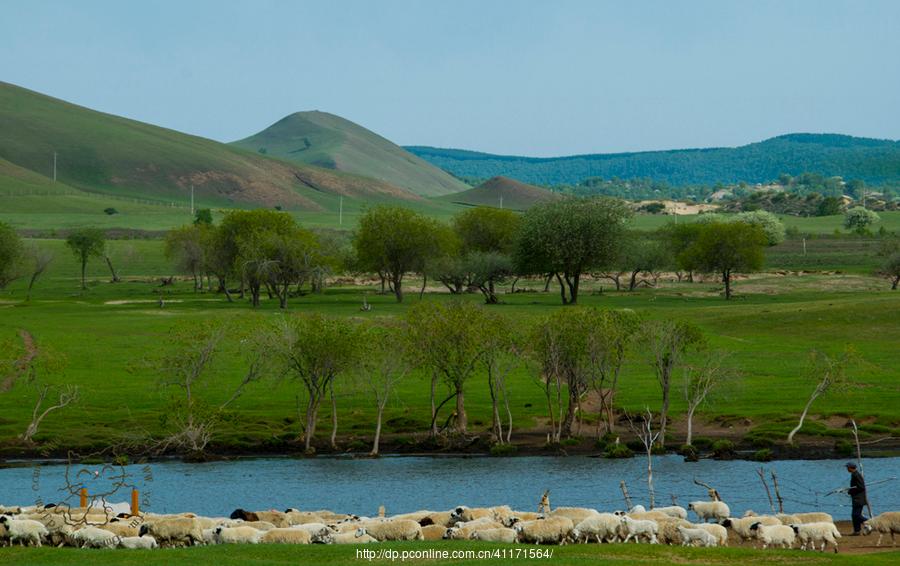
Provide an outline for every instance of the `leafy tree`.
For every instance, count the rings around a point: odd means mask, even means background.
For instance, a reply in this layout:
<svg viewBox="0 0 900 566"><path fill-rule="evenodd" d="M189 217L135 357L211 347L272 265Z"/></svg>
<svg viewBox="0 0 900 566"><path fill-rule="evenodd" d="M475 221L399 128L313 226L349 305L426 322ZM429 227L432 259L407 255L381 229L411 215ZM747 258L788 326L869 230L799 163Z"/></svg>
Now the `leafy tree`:
<svg viewBox="0 0 900 566"><path fill-rule="evenodd" d="M816 210L816 216L832 216L841 214L842 210L842 203L839 198L832 196L826 196L819 203Z"/></svg>
<svg viewBox="0 0 900 566"><path fill-rule="evenodd" d="M106 241L104 232L96 228L83 228L72 231L66 239L66 244L79 261L81 266L81 286L82 290L86 289L85 276L86 266L90 258L103 256Z"/></svg>
<svg viewBox="0 0 900 566"><path fill-rule="evenodd" d="M774 246L784 241L785 237L785 228L782 222L775 214L762 210L750 212L744 212L736 215L735 220L760 227L765 234L768 246Z"/></svg>
<svg viewBox="0 0 900 566"><path fill-rule="evenodd" d="M21 239L12 227L0 221L0 289L4 288L11 282L20 276L20 264L23 257L24 251L23 245Z"/></svg>
<svg viewBox="0 0 900 566"><path fill-rule="evenodd" d="M205 208L200 208L195 210L193 224L198 225L204 224L207 225L213 225L213 220L212 213L211 209Z"/></svg>
<svg viewBox="0 0 900 566"><path fill-rule="evenodd" d="M484 207L476 207L463 211L455 216L452 223L454 230L462 241L462 253L477 252L495 252L505 254L512 253L517 235L521 225L521 215L508 210Z"/></svg>
<svg viewBox="0 0 900 566"><path fill-rule="evenodd" d="M507 319L496 313L488 312L485 316L480 332L484 346L479 363L484 369L487 376L488 386L492 404L492 437L496 444L509 443L512 431L512 414L506 384L506 377L520 362L520 341L521 337ZM501 399L505 409L507 423L505 432L499 409Z"/></svg>
<svg viewBox="0 0 900 566"><path fill-rule="evenodd" d="M428 259L440 256L441 249L440 226L436 221L403 207L393 206L378 206L366 212L360 220L353 242L358 265L361 269L380 274L383 278L388 279L398 302L403 300L402 282L405 275L410 272L424 272Z"/></svg>
<svg viewBox="0 0 900 566"><path fill-rule="evenodd" d="M713 222L699 227L695 240L683 251L679 260L681 264L696 266L697 270L720 274L725 287L725 299L730 299L732 295L731 284L732 277L735 272L749 273L761 269L764 261L764 249L768 240L760 227L742 222L731 222L725 223Z"/></svg>
<svg viewBox="0 0 900 566"><path fill-rule="evenodd" d="M164 251L168 259L175 262L177 269L193 276L195 291L202 289L202 274L206 264L204 240L210 227L204 224L195 224L173 229L166 234Z"/></svg>
<svg viewBox="0 0 900 566"><path fill-rule="evenodd" d="M844 227L861 235L866 233L872 225L880 221L880 216L875 212L862 207L857 206L850 209L845 213L844 220Z"/></svg>
<svg viewBox="0 0 900 566"><path fill-rule="evenodd" d="M735 372L725 365L726 354L722 352L713 352L696 364L689 364L684 369L682 388L685 401L687 405L687 428L685 444L692 445L693 435L693 418L696 411L700 406L710 401L722 387L735 378Z"/></svg>
<svg viewBox="0 0 900 566"><path fill-rule="evenodd" d="M891 282L891 289L896 291L900 282L900 252L895 252L886 259L883 265L882 270Z"/></svg>
<svg viewBox="0 0 900 566"><path fill-rule="evenodd" d="M583 273L606 268L615 260L631 211L623 201L607 198L579 199L573 197L536 204L525 213L515 251L516 263L520 273L549 273L555 276L560 285L560 291L563 304L573 304L577 302L580 279Z"/></svg>
<svg viewBox="0 0 900 566"><path fill-rule="evenodd" d="M513 273L514 269L511 258L507 255L496 252L486 252L474 251L466 255L463 260L463 264L468 275L469 284L478 288L483 295L486 304L496 304L500 301L496 293L496 284L501 283L503 279Z"/></svg>
<svg viewBox="0 0 900 566"><path fill-rule="evenodd" d="M679 271L678 276L680 281L682 277L682 272L687 272L688 281L693 281L693 273L699 269L697 258L687 252L695 243L701 230L702 225L698 223L667 223L660 231L670 261L674 261L676 267Z"/></svg>
<svg viewBox="0 0 900 566"><path fill-rule="evenodd" d="M358 367L360 377L372 392L376 407L376 425L371 454L376 457L379 453L383 416L388 400L398 382L405 378L411 370L410 355L405 349L406 343L403 339L404 328L402 324L392 321L380 321L367 324L363 329L361 344L363 349Z"/></svg>

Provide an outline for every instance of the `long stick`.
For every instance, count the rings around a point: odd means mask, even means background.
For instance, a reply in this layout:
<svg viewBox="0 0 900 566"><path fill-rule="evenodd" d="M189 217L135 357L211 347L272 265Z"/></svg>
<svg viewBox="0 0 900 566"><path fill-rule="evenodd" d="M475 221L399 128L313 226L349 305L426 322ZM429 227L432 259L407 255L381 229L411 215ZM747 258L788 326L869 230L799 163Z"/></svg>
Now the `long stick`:
<svg viewBox="0 0 900 566"><path fill-rule="evenodd" d="M854 419L851 419L851 423L853 428L853 433L856 446L857 462L858 467L861 475L863 476L863 480L865 481L865 476L862 465L860 444L858 434L858 429ZM866 505L869 512L869 517L874 517L871 505L868 499L868 495L866 492Z"/></svg>
<svg viewBox="0 0 900 566"><path fill-rule="evenodd" d="M779 513L784 513L783 506L783 500L781 496L777 480L777 476L774 470L772 470L771 475L773 482L775 492L779 507Z"/></svg>
<svg viewBox="0 0 900 566"><path fill-rule="evenodd" d="M768 485L765 478L765 469L761 466L757 471L757 472L764 487L769 501L772 512L775 513L775 509L774 502L771 495Z"/></svg>
<svg viewBox="0 0 900 566"><path fill-rule="evenodd" d="M626 483L623 479L620 483L620 487L623 493L627 508L629 510L633 508L632 502L627 489Z"/></svg>

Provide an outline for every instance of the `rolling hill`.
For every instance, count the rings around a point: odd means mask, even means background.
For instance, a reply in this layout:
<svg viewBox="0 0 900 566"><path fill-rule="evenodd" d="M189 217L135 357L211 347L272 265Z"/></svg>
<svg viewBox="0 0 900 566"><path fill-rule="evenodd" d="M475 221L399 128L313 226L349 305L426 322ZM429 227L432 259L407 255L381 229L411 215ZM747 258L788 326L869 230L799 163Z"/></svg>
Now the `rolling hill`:
<svg viewBox="0 0 900 566"><path fill-rule="evenodd" d="M0 82L0 160L0 187L12 194L29 190L36 194L65 187L87 193L148 200L167 204L188 202L192 185L199 204L223 207L276 206L299 211L322 211L336 208L339 195L365 201L395 200L420 201L421 197L395 185L351 174L270 158L211 140L87 109L7 83ZM57 155L58 187L47 189L47 182L38 178L50 174L54 151ZM43 204L52 208L53 200Z"/></svg>
<svg viewBox="0 0 900 566"><path fill-rule="evenodd" d="M900 142L833 134L800 134L785 135L734 148L717 148L606 154L595 154L545 158L497 155L456 149L444 149L422 146L411 146L406 149L439 167L461 177L485 178L502 175L527 183L545 185L574 184L591 177L631 179L648 178L679 186L739 182L758 183L775 179L782 173L797 175L804 172L819 173L826 176L841 176L847 179L861 179L872 185L900 184Z"/></svg>
<svg viewBox="0 0 900 566"><path fill-rule="evenodd" d="M441 199L468 206L482 206L501 207L516 210L524 210L539 202L559 198L557 194L543 188L530 185L508 178L499 176L494 177L475 187L466 191L442 197Z"/></svg>
<svg viewBox="0 0 900 566"><path fill-rule="evenodd" d="M233 145L252 151L294 162L312 165L378 179L422 196L438 196L465 190L469 187L451 175L378 135L348 120L326 112L310 111L291 114L253 136L234 142Z"/></svg>

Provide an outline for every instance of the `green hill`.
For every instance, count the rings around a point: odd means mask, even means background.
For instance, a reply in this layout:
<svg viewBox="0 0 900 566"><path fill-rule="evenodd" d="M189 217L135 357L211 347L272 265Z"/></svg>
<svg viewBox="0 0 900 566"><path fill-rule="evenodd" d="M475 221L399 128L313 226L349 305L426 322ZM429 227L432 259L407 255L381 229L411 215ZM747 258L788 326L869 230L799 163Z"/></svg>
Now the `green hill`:
<svg viewBox="0 0 900 566"><path fill-rule="evenodd" d="M557 194L546 189L522 183L513 179L498 176L488 180L478 186L463 192L442 197L442 199L463 205L501 207L516 210L524 210L539 202L559 198Z"/></svg>
<svg viewBox="0 0 900 566"><path fill-rule="evenodd" d="M346 172L381 180L423 196L438 196L466 190L467 185L440 169L369 130L336 115L318 111L293 113L253 136L234 142L233 145L270 156L292 161Z"/></svg>
<svg viewBox="0 0 900 566"><path fill-rule="evenodd" d="M192 184L197 204L218 207L279 206L289 210L320 211L336 208L339 195L362 201L390 199L421 200L417 195L385 182L316 167L274 159L211 140L91 110L0 81L0 157L7 163L0 168L0 188L17 195L31 190L34 195L67 188L92 194L105 194L113 197L148 200L169 205L189 202ZM54 151L57 155L57 188L50 187L38 177L50 175ZM44 202L51 209L53 202Z"/></svg>
<svg viewBox="0 0 900 566"><path fill-rule="evenodd" d="M900 184L900 142L832 134L789 134L734 148L691 149L627 153L582 155L546 158L496 155L471 151L417 146L406 147L410 152L460 177L486 178L501 175L511 177L523 182L542 185L574 184L592 177L629 179L647 178L679 186L739 182L757 183L773 180L783 173L798 175L805 172L863 180L872 185Z"/></svg>

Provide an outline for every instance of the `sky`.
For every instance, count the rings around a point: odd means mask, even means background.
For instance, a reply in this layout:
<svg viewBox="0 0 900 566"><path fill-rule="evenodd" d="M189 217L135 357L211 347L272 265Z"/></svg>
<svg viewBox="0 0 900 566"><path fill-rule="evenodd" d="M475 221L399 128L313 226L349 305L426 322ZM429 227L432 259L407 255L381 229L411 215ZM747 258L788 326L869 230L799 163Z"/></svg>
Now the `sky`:
<svg viewBox="0 0 900 566"><path fill-rule="evenodd" d="M900 1L653 1L641 2L488 0L350 1L91 1L0 0L0 79L91 108L222 141L245 138L292 112L317 109L344 116L399 144L462 148L505 154L540 156L740 145L791 132L830 132L890 139L900 139Z"/></svg>

